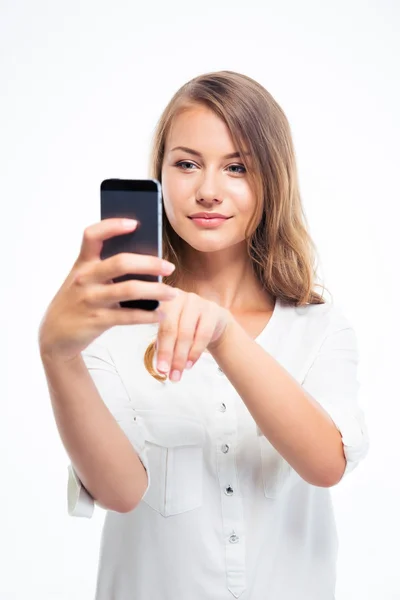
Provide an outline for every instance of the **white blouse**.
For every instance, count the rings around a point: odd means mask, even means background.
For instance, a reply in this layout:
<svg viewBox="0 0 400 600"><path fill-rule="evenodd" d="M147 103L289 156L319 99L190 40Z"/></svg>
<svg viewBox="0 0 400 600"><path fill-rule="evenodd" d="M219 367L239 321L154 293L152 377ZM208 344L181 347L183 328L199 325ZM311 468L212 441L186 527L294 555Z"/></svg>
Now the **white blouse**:
<svg viewBox="0 0 400 600"><path fill-rule="evenodd" d="M240 396L209 353L204 353L192 369L184 372L180 382L158 382L144 369L144 351L157 334L156 325L116 326L102 334L82 354L101 397L131 442L147 471L148 487L139 505L129 513L106 512L102 538L96 595L96 600L230 600L334 600L335 594L337 536L329 488L316 487L304 481L262 434ZM282 365L326 410L341 433L349 473L367 453L369 442L363 413L359 406L359 383L357 377L358 352L355 332L340 310L331 303L295 308L277 300L271 319L256 341ZM69 464L68 511L71 516L92 517L95 503Z"/></svg>

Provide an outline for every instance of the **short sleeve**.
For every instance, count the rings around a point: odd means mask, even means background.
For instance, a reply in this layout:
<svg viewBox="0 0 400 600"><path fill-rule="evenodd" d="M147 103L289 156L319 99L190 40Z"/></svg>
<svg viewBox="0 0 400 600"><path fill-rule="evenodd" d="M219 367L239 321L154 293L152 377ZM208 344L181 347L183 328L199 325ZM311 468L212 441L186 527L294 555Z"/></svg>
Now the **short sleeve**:
<svg viewBox="0 0 400 600"><path fill-rule="evenodd" d="M354 329L350 326L341 327L337 325L330 327L315 359L307 373L302 384L304 389L324 408L341 434L346 464L344 475L352 471L367 454L369 447L369 438L364 413L359 403L360 383L358 379L358 369L359 357L357 339Z"/></svg>
<svg viewBox="0 0 400 600"><path fill-rule="evenodd" d="M103 401L133 446L147 472L148 468L143 431L140 423L136 416L128 393L115 365L110 353L107 348L96 340L82 352L82 357ZM79 479L72 463L68 467L68 512L70 516L84 517L89 518L94 514L95 501Z"/></svg>

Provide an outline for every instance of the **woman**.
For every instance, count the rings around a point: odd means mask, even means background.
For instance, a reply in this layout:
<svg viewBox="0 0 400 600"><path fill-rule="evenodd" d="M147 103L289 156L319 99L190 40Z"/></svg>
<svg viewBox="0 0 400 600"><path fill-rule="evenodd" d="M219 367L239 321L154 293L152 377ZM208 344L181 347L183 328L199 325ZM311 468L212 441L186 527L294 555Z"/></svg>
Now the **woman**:
<svg viewBox="0 0 400 600"><path fill-rule="evenodd" d="M164 262L154 257L122 254L102 261L99 257L102 241L124 231L121 219L109 219L86 228L80 255L42 320L38 339L57 425L69 458L69 514L91 517L95 502L107 510L102 540L96 600L228 600L233 597L248 600L333 600L337 541L329 488L337 484L367 453L368 437L362 412L358 406L357 343L354 331L341 311L315 291L314 246L307 231L300 198L290 129L283 111L263 87L244 75L226 71L197 77L182 87L164 110L155 134L151 175L162 182L164 209ZM153 297L161 302L155 313L119 308L119 300ZM112 279L128 272L164 274L163 283L127 282L112 284Z"/></svg>

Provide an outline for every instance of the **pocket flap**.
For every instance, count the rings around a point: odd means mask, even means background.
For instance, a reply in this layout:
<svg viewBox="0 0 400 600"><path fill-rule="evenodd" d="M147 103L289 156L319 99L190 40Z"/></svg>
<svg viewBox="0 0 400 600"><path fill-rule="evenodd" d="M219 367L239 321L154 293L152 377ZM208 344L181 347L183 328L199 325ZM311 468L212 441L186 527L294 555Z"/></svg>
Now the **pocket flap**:
<svg viewBox="0 0 400 600"><path fill-rule="evenodd" d="M181 446L203 446L206 434L204 425L200 422L192 418L165 414L159 412L135 410L135 414L137 418L143 424L145 440L157 445L170 448Z"/></svg>

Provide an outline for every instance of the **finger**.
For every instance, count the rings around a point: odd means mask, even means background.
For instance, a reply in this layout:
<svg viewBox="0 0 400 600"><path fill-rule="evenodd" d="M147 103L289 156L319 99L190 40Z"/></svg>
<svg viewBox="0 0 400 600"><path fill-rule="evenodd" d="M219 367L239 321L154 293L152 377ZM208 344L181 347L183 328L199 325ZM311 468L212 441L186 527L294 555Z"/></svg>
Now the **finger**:
<svg viewBox="0 0 400 600"><path fill-rule="evenodd" d="M153 282L147 282L139 280L129 280L123 282L104 285L100 284L90 286L86 296L87 302L94 306L105 306L128 300L151 300L168 301L174 299L177 295L177 290L170 286L163 283Z"/></svg>
<svg viewBox="0 0 400 600"><path fill-rule="evenodd" d="M198 303L188 300L185 305L180 318L175 346L171 362L170 377L172 381L179 381L188 360L188 356L194 341L196 331L201 315Z"/></svg>
<svg viewBox="0 0 400 600"><path fill-rule="evenodd" d="M149 311L138 309L128 309L117 306L114 308L105 308L99 315L99 319L107 329L116 326L121 325L150 324L159 322L162 320L163 316L162 312L157 309L153 311Z"/></svg>
<svg viewBox="0 0 400 600"><path fill-rule="evenodd" d="M206 349L214 333L217 322L217 319L212 310L207 312L203 312L199 320L192 345L187 357L187 361L190 365L186 368L190 368L200 357Z"/></svg>
<svg viewBox="0 0 400 600"><path fill-rule="evenodd" d="M133 220L128 227L126 224L127 220L119 218L108 218L96 223L85 228L84 232L78 261L88 261L99 258L103 243L103 241L112 237L125 234L134 231L137 226L137 221Z"/></svg>
<svg viewBox="0 0 400 600"><path fill-rule="evenodd" d="M177 336L180 315L182 308L182 303L179 298L169 304L166 316L160 324L157 337L157 369L163 373L168 373L170 369L172 358Z"/></svg>
<svg viewBox="0 0 400 600"><path fill-rule="evenodd" d="M144 275L170 275L173 271L175 267L173 264L158 257L150 255L145 255L130 253L119 253L107 259L95 261L95 263L91 262L85 269L80 272L78 281L84 284L90 282L105 282L127 274Z"/></svg>

